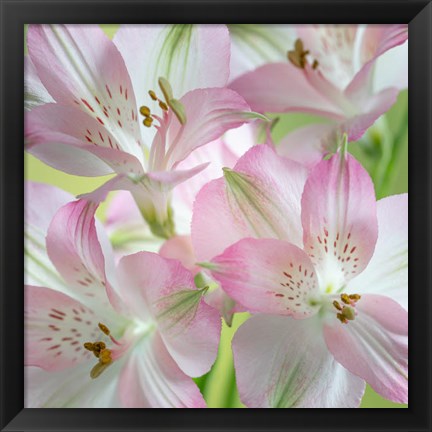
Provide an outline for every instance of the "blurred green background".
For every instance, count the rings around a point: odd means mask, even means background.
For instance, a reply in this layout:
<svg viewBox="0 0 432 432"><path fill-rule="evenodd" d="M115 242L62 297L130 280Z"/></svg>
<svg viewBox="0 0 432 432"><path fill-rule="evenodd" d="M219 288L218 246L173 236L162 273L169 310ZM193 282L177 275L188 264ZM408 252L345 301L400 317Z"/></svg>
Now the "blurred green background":
<svg viewBox="0 0 432 432"><path fill-rule="evenodd" d="M397 103L369 129L361 141L349 144L349 149L366 168L374 181L377 198L399 193L408 192L408 98L407 91L403 91L399 96ZM242 407L235 384L235 374L230 346L232 337L236 330L247 318L247 314L237 314L234 318L232 327L223 326L222 336L217 360L210 372L202 377L195 379L202 392L209 408L238 408ZM25 154L25 178L31 180L55 185L75 195L91 191L105 182L110 176L94 178L72 176L56 170L46 165L28 154ZM287 114L281 116L273 131L273 138L277 142L288 132L303 125L317 121L316 117L299 114ZM405 408L408 406L393 403L384 399L377 394L368 386L361 405L362 408ZM112 38L119 25L109 24L101 26L108 35ZM102 205L98 214L103 217L105 205Z"/></svg>

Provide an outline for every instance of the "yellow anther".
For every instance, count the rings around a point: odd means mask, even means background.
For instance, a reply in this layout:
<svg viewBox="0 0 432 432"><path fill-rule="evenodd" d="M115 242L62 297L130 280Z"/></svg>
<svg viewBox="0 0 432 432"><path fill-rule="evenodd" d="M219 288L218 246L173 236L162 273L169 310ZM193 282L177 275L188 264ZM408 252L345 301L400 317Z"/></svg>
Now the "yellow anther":
<svg viewBox="0 0 432 432"><path fill-rule="evenodd" d="M341 301L346 304L351 304L350 299L348 295L344 293L340 295Z"/></svg>
<svg viewBox="0 0 432 432"><path fill-rule="evenodd" d="M149 108L146 106L141 106L140 109L140 113L145 117L146 117L150 116L151 112Z"/></svg>
<svg viewBox="0 0 432 432"><path fill-rule="evenodd" d="M333 304L336 309L340 311L342 310L342 308L338 301L334 300L336 301L333 301Z"/></svg>
<svg viewBox="0 0 432 432"><path fill-rule="evenodd" d="M355 302L356 302L361 299L361 295L357 294L351 294L350 293L349 298Z"/></svg>
<svg viewBox="0 0 432 432"><path fill-rule="evenodd" d="M343 304L341 305L337 300L333 301L333 305L340 311L336 316L341 322L345 324L355 319L356 315L356 309L355 309L357 301L359 301L361 297L359 294L349 294L343 293L339 296Z"/></svg>
<svg viewBox="0 0 432 432"><path fill-rule="evenodd" d="M306 57L309 53L309 51L308 50L304 50L303 43L301 39L297 39L295 42L294 50L288 51L288 52L287 56L289 61L295 66L302 69L305 67L306 61Z"/></svg>
<svg viewBox="0 0 432 432"><path fill-rule="evenodd" d="M111 365L111 361L110 363L104 363L98 362L92 369L90 372L90 377L93 379L97 378Z"/></svg>
<svg viewBox="0 0 432 432"><path fill-rule="evenodd" d="M106 364L112 362L111 352L112 351L108 349L104 349L100 352L99 357L99 361L104 364Z"/></svg>
<svg viewBox="0 0 432 432"><path fill-rule="evenodd" d="M345 316L341 313L337 313L337 315L336 315L338 319L339 319L341 323L346 324L348 323L348 321Z"/></svg>
<svg viewBox="0 0 432 432"><path fill-rule="evenodd" d="M155 92L152 90L151 90L148 92L152 100L154 101L158 100L158 99Z"/></svg>
<svg viewBox="0 0 432 432"><path fill-rule="evenodd" d="M153 120L153 118L151 117L146 117L143 121L144 126L149 127L151 127Z"/></svg>
<svg viewBox="0 0 432 432"><path fill-rule="evenodd" d="M98 325L101 331L106 335L110 335L110 331L108 327L102 323L99 323Z"/></svg>
<svg viewBox="0 0 432 432"><path fill-rule="evenodd" d="M167 111L168 111L168 106L165 102L161 101L159 101L159 105L162 110Z"/></svg>
<svg viewBox="0 0 432 432"><path fill-rule="evenodd" d="M94 349L95 351L99 351L99 352L106 348L106 344L104 342L100 341L94 343Z"/></svg>
<svg viewBox="0 0 432 432"><path fill-rule="evenodd" d="M348 320L354 320L356 315L354 308L353 308L349 306L345 306L342 310L342 315Z"/></svg>
<svg viewBox="0 0 432 432"><path fill-rule="evenodd" d="M319 63L315 58L312 65L312 69L315 69L313 70L317 69L318 65L319 67Z"/></svg>
<svg viewBox="0 0 432 432"><path fill-rule="evenodd" d="M102 341L97 341L93 343L91 342L86 342L83 344L85 349L92 352L97 359L98 357L98 362L92 369L90 373L91 378L96 378L113 362L111 350L106 348L106 343ZM110 334L110 330L106 325L102 323L98 323L99 328L103 333L111 338L111 340L115 341L113 337Z"/></svg>

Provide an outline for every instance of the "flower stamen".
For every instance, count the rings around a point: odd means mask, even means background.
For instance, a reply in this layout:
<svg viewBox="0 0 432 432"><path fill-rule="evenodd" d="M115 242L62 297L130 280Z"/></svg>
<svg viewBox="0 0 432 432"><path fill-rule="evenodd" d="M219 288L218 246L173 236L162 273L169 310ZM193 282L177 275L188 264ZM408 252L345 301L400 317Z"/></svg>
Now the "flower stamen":
<svg viewBox="0 0 432 432"><path fill-rule="evenodd" d="M105 369L113 362L112 354L112 350L107 348L105 342L101 341L94 342L85 342L83 345L85 349L93 353L96 358L98 358L98 362L92 369L90 373L90 378L94 379L100 376ZM111 334L110 330L106 325L102 323L98 323L99 329L107 336L117 345L121 345Z"/></svg>
<svg viewBox="0 0 432 432"><path fill-rule="evenodd" d="M356 309L355 311L356 303L360 300L361 296L358 294L353 294L349 295L344 293L339 296L342 304L335 300L333 302L333 306L340 312L337 312L336 316L342 324L346 324L350 321L354 320L357 314Z"/></svg>
<svg viewBox="0 0 432 432"><path fill-rule="evenodd" d="M310 51L304 49L303 41L299 38L295 40L294 50L288 51L287 56L288 60L295 66L301 69L304 69L306 65L306 58L310 53ZM316 70L320 63L314 58L312 65L312 69Z"/></svg>
<svg viewBox="0 0 432 432"><path fill-rule="evenodd" d="M174 98L172 89L170 83L165 78L161 77L158 80L159 85L163 95L165 101L161 100L157 95L155 91L151 90L148 92L151 99L158 102L160 108L165 112L168 112L170 108L182 125L186 124L186 112L184 107L182 103L178 100ZM144 116L143 125L150 128L152 124L155 117L151 112L150 108L146 106L141 106L139 111L142 116Z"/></svg>

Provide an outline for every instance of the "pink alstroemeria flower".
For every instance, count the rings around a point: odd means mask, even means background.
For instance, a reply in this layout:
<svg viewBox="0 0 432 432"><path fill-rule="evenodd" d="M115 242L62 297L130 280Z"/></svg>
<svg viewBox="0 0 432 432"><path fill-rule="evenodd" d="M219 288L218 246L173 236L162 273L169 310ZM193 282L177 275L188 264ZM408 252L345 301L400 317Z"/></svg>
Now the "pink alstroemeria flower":
<svg viewBox="0 0 432 432"><path fill-rule="evenodd" d="M170 193L173 187L195 175L207 166L207 162L186 170L178 169L178 165L195 149L216 139L229 129L238 127L253 117L247 104L237 93L224 87L229 77L230 43L228 29L224 25L173 26L145 25L120 27L112 42L97 25L74 25L70 26L32 25L28 31L29 58L26 64L26 81L27 107L38 105L26 113L26 149L47 164L73 175L100 176L113 173L118 175L104 186L104 192L115 189L126 189L131 191L142 214L155 234L167 238L174 234L170 204ZM37 104L52 99L55 103Z"/></svg>
<svg viewBox="0 0 432 432"><path fill-rule="evenodd" d="M267 64L238 78L229 86L245 98L253 110L260 112L302 112L320 115L327 119L327 123L319 123L300 128L287 136L280 144L286 155L292 159L312 165L320 160L323 154L336 151L333 145L337 140L338 136L347 133L350 141L358 140L371 125L395 103L400 88L407 82L407 62L393 61L387 55L386 61L392 64L392 68L384 68L377 62L380 58L406 42L408 36L407 25L344 25L340 26L326 25L304 25L297 28L298 39L295 45L287 47L289 61ZM402 54L406 61L407 56L406 52Z"/></svg>
<svg viewBox="0 0 432 432"><path fill-rule="evenodd" d="M205 146L198 148L179 164L179 169L186 171L194 167L210 161L208 167L199 174L178 185L172 193L172 199L173 217L177 236L190 236L193 203L199 191L206 183L221 176L223 167L233 167L237 161L248 149L257 144L256 129L253 125L247 124L239 128L230 130L221 138ZM119 191L107 205L105 225L115 250L121 254L135 252L139 250L151 250L157 251L162 244L164 240L153 236L141 215L138 207L130 193ZM171 243L168 239L166 243Z"/></svg>
<svg viewBox="0 0 432 432"><path fill-rule="evenodd" d="M233 343L237 382L242 402L251 407L357 407L360 403L366 382L383 397L398 402L407 403L408 322L407 314L407 194L392 196L376 202L372 181L367 173L354 158L340 151L329 160L323 160L308 174L294 162L278 156L267 145L252 148L223 179L211 182L200 191L195 204L192 237L198 256L209 261L206 265L228 295L254 315L236 333ZM212 225L215 235L204 239L204 220L207 227Z"/></svg>
<svg viewBox="0 0 432 432"><path fill-rule="evenodd" d="M63 205L68 195L51 186L29 183L27 187L26 224L26 272L25 305L26 346L25 355L27 394L26 407L205 407L204 399L190 376L200 376L209 370L216 357L221 325L218 313L202 301L203 290L196 289L192 274L177 261L165 259L154 253L144 252L124 257L116 267L112 259L112 251L102 229L96 226L94 216L97 205L80 200ZM40 201L47 205L40 208ZM44 242L46 232L46 249Z"/></svg>

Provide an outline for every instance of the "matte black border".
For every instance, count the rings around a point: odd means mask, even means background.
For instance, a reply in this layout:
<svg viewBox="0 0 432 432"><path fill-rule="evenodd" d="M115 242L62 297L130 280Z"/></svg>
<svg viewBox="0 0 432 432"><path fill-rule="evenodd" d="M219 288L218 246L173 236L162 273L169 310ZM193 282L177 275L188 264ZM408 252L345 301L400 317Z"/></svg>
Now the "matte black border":
<svg viewBox="0 0 432 432"><path fill-rule="evenodd" d="M187 430L316 431L320 430L419 431L431 431L431 310L431 167L431 102L432 52L431 47L432 5L426 1L309 1L171 1L98 1L0 0L1 26L1 79L0 214L1 342L1 430L14 431L143 430ZM286 23L409 23L409 182L410 186L409 207L410 363L409 409L332 410L238 410L232 409L202 410L72 409L23 409L23 229L23 163L22 142L23 120L23 24L28 23L60 23L105 23L112 22L135 23L172 23L176 22L237 23L245 22Z"/></svg>

